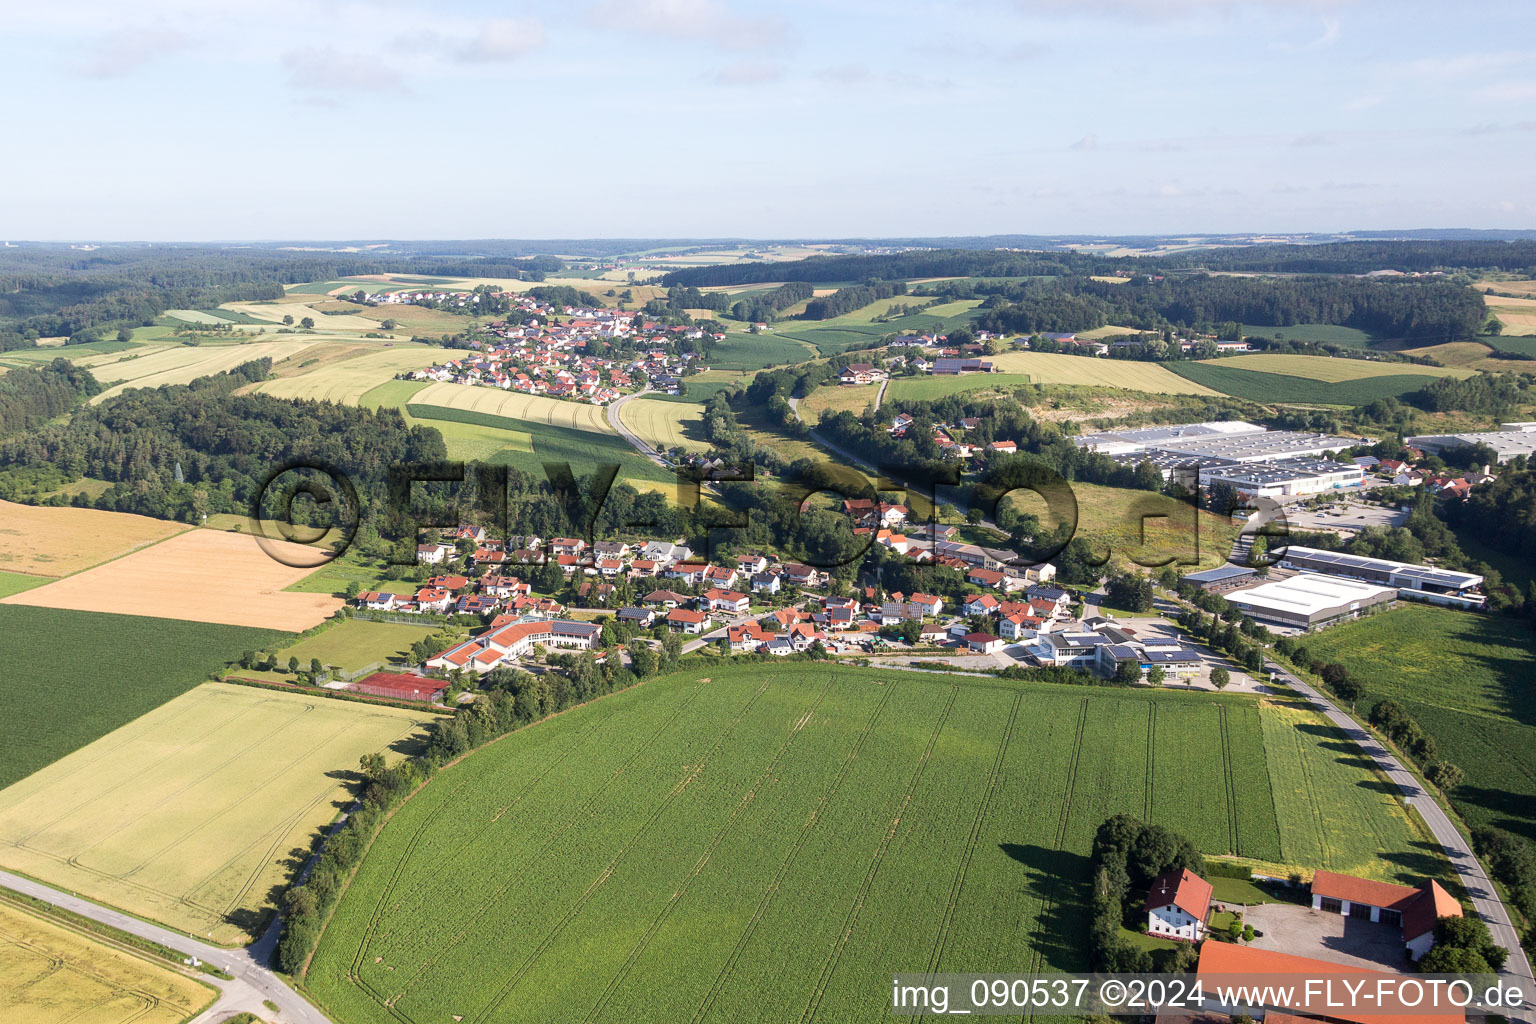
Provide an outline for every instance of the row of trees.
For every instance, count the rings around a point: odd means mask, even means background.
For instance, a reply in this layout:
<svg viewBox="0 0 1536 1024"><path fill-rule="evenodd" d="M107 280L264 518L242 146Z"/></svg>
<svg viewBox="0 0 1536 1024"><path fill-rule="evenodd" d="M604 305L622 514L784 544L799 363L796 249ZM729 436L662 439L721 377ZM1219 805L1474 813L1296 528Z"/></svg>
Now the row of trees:
<svg viewBox="0 0 1536 1024"><path fill-rule="evenodd" d="M773 290L738 301L731 308L731 315L739 321L752 323L772 321L780 311L813 297L814 289L810 283L797 281L787 283Z"/></svg>
<svg viewBox="0 0 1536 1024"><path fill-rule="evenodd" d="M1091 859L1093 879L1089 941L1090 967L1097 972L1181 972L1193 969L1196 953L1193 944L1180 944L1178 948L1153 952L1137 946L1120 935L1123 926L1134 930L1145 925L1142 896L1156 877L1171 870L1186 870L1203 875L1205 868L1204 859L1190 840L1159 825L1148 825L1128 815L1115 815L1101 824L1095 835Z"/></svg>
<svg viewBox="0 0 1536 1024"><path fill-rule="evenodd" d="M824 320L855 311L878 301L905 294L908 286L902 281L871 281L862 285L842 288L830 295L813 299L807 303L803 317L808 320Z"/></svg>

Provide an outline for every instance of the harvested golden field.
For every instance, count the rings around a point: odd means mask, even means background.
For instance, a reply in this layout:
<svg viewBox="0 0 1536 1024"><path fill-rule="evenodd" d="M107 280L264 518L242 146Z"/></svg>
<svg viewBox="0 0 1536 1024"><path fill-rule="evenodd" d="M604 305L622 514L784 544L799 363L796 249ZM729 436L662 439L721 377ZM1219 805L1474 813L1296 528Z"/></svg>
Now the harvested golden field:
<svg viewBox="0 0 1536 1024"><path fill-rule="evenodd" d="M391 347L370 346L362 348L361 354L339 360L325 360L309 369L298 366L294 375L257 384L254 390L280 398L323 400L356 406L364 393L406 371L426 368L442 357L442 350L431 346L401 343ZM307 353L299 353L293 359L299 363Z"/></svg>
<svg viewBox="0 0 1536 1024"><path fill-rule="evenodd" d="M318 336L292 335L279 340L263 340L231 345L177 345L157 348L143 355L135 355L140 350L132 350L119 359L90 366L92 373L104 384L112 385L90 400L92 404L100 403L128 388L153 387L170 384L185 384L196 378L228 371L245 362L268 356L276 363L323 340Z"/></svg>
<svg viewBox="0 0 1536 1024"><path fill-rule="evenodd" d="M613 433L606 419L604 408L588 404L564 401L543 396L522 394L493 388L437 382L418 392L410 400L410 405L427 405L463 410L600 433Z"/></svg>
<svg viewBox="0 0 1536 1024"><path fill-rule="evenodd" d="M799 411L806 422L813 426L826 417L845 411L860 415L877 400L882 384L858 385L841 385L834 382L815 390L798 404Z"/></svg>
<svg viewBox="0 0 1536 1024"><path fill-rule="evenodd" d="M621 421L638 436L658 449L663 451L676 447L691 451L707 451L710 447L700 434L704 408L698 404L645 398L638 398L621 405L619 412ZM688 437L684 430L691 430L694 436Z"/></svg>
<svg viewBox="0 0 1536 1024"><path fill-rule="evenodd" d="M341 330L372 331L380 329L378 322L355 314L327 314L302 301L290 301L296 297L291 295L274 303L254 302L235 302L223 304L220 308L242 313L258 319L281 323L284 316L292 315L296 324L308 316L314 320L316 330Z"/></svg>
<svg viewBox="0 0 1536 1024"><path fill-rule="evenodd" d="M328 595L283 592L284 588L308 576L315 568L293 568L272 558L252 536L204 529L185 532L164 542L69 577L5 598L0 603L167 618L301 632L330 617L344 602ZM287 559L301 562L314 558L314 549L276 540L269 545Z"/></svg>
<svg viewBox="0 0 1536 1024"><path fill-rule="evenodd" d="M108 945L26 911L8 902L0 902L0 1020L31 1024L180 1024L214 1001L217 994L211 987L136 955Z"/></svg>
<svg viewBox="0 0 1536 1024"><path fill-rule="evenodd" d="M68 507L44 507L16 504L0 500L0 570L50 577L66 576L170 537L189 529L183 524L118 512Z"/></svg>
<svg viewBox="0 0 1536 1024"><path fill-rule="evenodd" d="M1027 374L1036 383L1107 386L1158 394L1218 395L1215 391L1178 376L1159 364L1127 360L1113 360L1055 353L1011 352L989 357L999 372Z"/></svg>
<svg viewBox="0 0 1536 1024"><path fill-rule="evenodd" d="M1474 282L1474 287L1481 291L1487 292L1494 291L1536 298L1536 280L1521 280L1505 281L1485 279ZM1500 301L1503 296L1490 296L1489 301Z"/></svg>
<svg viewBox="0 0 1536 1024"><path fill-rule="evenodd" d="M1325 382L1338 382L1384 376L1418 375L1469 377L1476 371L1457 366L1435 367L1406 363L1292 354L1249 354L1200 361L1210 365L1290 375Z"/></svg>
<svg viewBox="0 0 1536 1024"><path fill-rule="evenodd" d="M0 865L221 944L241 943L260 931L273 906L270 897L289 880L291 851L304 848L353 798L348 784L361 755L375 752L399 755L418 738L431 713L218 683L202 684L0 792Z"/></svg>

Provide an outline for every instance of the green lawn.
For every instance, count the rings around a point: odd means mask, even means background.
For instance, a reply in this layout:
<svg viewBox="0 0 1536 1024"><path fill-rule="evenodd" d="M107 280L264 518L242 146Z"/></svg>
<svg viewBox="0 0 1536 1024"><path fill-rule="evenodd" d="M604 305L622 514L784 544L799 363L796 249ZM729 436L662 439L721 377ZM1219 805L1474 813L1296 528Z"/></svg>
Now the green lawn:
<svg viewBox="0 0 1536 1024"><path fill-rule="evenodd" d="M721 665L658 679L534 725L459 762L397 811L374 844L331 921L306 980L322 1007L348 1024L445 1020L558 1021L568 1020L841 1021L885 1019L891 972L1085 969L1092 836L1103 819L1124 811L1190 835L1202 850L1279 861L1286 853L1270 781L1316 780L1308 794L1286 805L1286 829L1321 851L1314 864L1395 876L1423 870L1408 820L1359 759L1304 731L1314 720L1263 711L1251 698L1025 684L795 663L781 666Z"/></svg>
<svg viewBox="0 0 1536 1024"><path fill-rule="evenodd" d="M1451 794L1458 811L1472 824L1492 824L1536 839L1536 659L1530 630L1519 621L1422 605L1409 605L1331 628L1305 641L1313 657L1340 662L1365 684L1368 695L1362 707L1386 697L1397 701L1436 739L1440 755L1463 768L1467 781Z"/></svg>
<svg viewBox="0 0 1536 1024"><path fill-rule="evenodd" d="M297 657L302 668L307 671L312 660L318 658L324 667L336 666L347 672L354 672L369 665L397 660L406 661L410 645L438 631L438 626L388 623L353 619L347 619L297 643L274 652L280 665L286 667L290 657ZM288 673L241 670L240 674L247 677L283 681L292 680Z"/></svg>
<svg viewBox="0 0 1536 1024"><path fill-rule="evenodd" d="M0 571L0 598L7 597L52 582L50 578L20 573Z"/></svg>
<svg viewBox="0 0 1536 1024"><path fill-rule="evenodd" d="M887 400L933 401L953 394L980 389L1005 389L1030 384L1030 377L1026 374L995 373L991 374L933 375L893 378L887 390Z"/></svg>
<svg viewBox="0 0 1536 1024"><path fill-rule="evenodd" d="M1362 405L1386 397L1398 397L1437 381L1438 377L1412 373L1412 364L1405 364L1403 374L1382 376L1335 382L1318 381L1295 376L1185 360L1163 363L1169 370L1191 381L1235 397L1266 403L1289 403L1348 406Z"/></svg>
<svg viewBox="0 0 1536 1024"><path fill-rule="evenodd" d="M1248 880L1208 874L1206 879L1213 885L1213 897L1221 902L1246 905L1252 905L1277 901L1275 897Z"/></svg>
<svg viewBox="0 0 1536 1024"><path fill-rule="evenodd" d="M284 634L273 631L131 616L0 605L0 706L6 711L0 719L0 790L196 686L243 652L272 642Z"/></svg>
<svg viewBox="0 0 1536 1024"><path fill-rule="evenodd" d="M1325 324L1300 324L1284 327L1250 324L1243 324L1242 334L1269 339L1279 337L1287 341L1299 341L1341 345L1363 349L1370 348L1375 338L1369 332L1344 326Z"/></svg>

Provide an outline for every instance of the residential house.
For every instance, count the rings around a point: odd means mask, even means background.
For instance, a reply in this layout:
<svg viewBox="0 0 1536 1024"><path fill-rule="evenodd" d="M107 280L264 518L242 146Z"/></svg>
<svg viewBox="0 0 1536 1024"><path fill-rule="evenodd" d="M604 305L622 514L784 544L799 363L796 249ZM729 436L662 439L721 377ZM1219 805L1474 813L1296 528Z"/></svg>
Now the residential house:
<svg viewBox="0 0 1536 1024"><path fill-rule="evenodd" d="M653 609L641 607L625 607L618 610L617 617L618 621L643 628L649 628L653 623L656 617L656 613Z"/></svg>
<svg viewBox="0 0 1536 1024"><path fill-rule="evenodd" d="M433 542L435 543L419 544L416 550L416 561L427 564L440 564L455 550L447 544Z"/></svg>
<svg viewBox="0 0 1536 1024"><path fill-rule="evenodd" d="M1187 869L1177 869L1162 874L1152 881L1145 907L1148 920L1147 933L1154 937L1192 942L1199 942L1205 938L1207 919L1210 913L1213 888L1211 884Z"/></svg>
<svg viewBox="0 0 1536 1024"><path fill-rule="evenodd" d="M709 620L705 613L681 608L674 608L668 613L667 620L669 628L674 632L689 634L698 634L703 632Z"/></svg>

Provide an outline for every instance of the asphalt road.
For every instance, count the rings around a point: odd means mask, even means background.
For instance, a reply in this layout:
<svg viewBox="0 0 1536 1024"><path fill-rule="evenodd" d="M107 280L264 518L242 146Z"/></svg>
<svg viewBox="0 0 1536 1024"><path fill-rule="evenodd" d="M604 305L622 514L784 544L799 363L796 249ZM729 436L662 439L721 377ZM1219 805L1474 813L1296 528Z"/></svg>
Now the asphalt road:
<svg viewBox="0 0 1536 1024"><path fill-rule="evenodd" d="M220 996L210 1008L195 1018L191 1024L216 1024L241 1012L249 1012L272 1024L330 1024L329 1018L289 987L265 965L275 948L278 932L276 919L260 941L243 949L228 950L203 943L180 932L170 930L7 872L0 871L0 886L49 903L120 930L195 957L235 976L230 982L203 974L198 978L220 989ZM280 1008L276 1014L262 1005L268 999Z"/></svg>
<svg viewBox="0 0 1536 1024"><path fill-rule="evenodd" d="M1423 818L1453 865L1478 915L1487 923L1495 943L1509 950L1509 958L1501 975L1506 983L1520 986L1526 994L1527 1010L1510 1015L1512 1020L1536 1021L1536 1008L1531 1007L1531 1000L1536 999L1536 980L1505 906L1467 841L1452 823L1431 794L1425 792L1415 777L1365 729L1333 702L1280 666L1271 663L1267 667L1320 708L1332 722L1347 734L1392 782L1396 784Z"/></svg>
<svg viewBox="0 0 1536 1024"><path fill-rule="evenodd" d="M668 468L668 463L655 448L640 438L622 422L619 411L623 405L647 393L648 389L627 395L609 404L605 410L608 423L622 437L641 454L662 468Z"/></svg>

